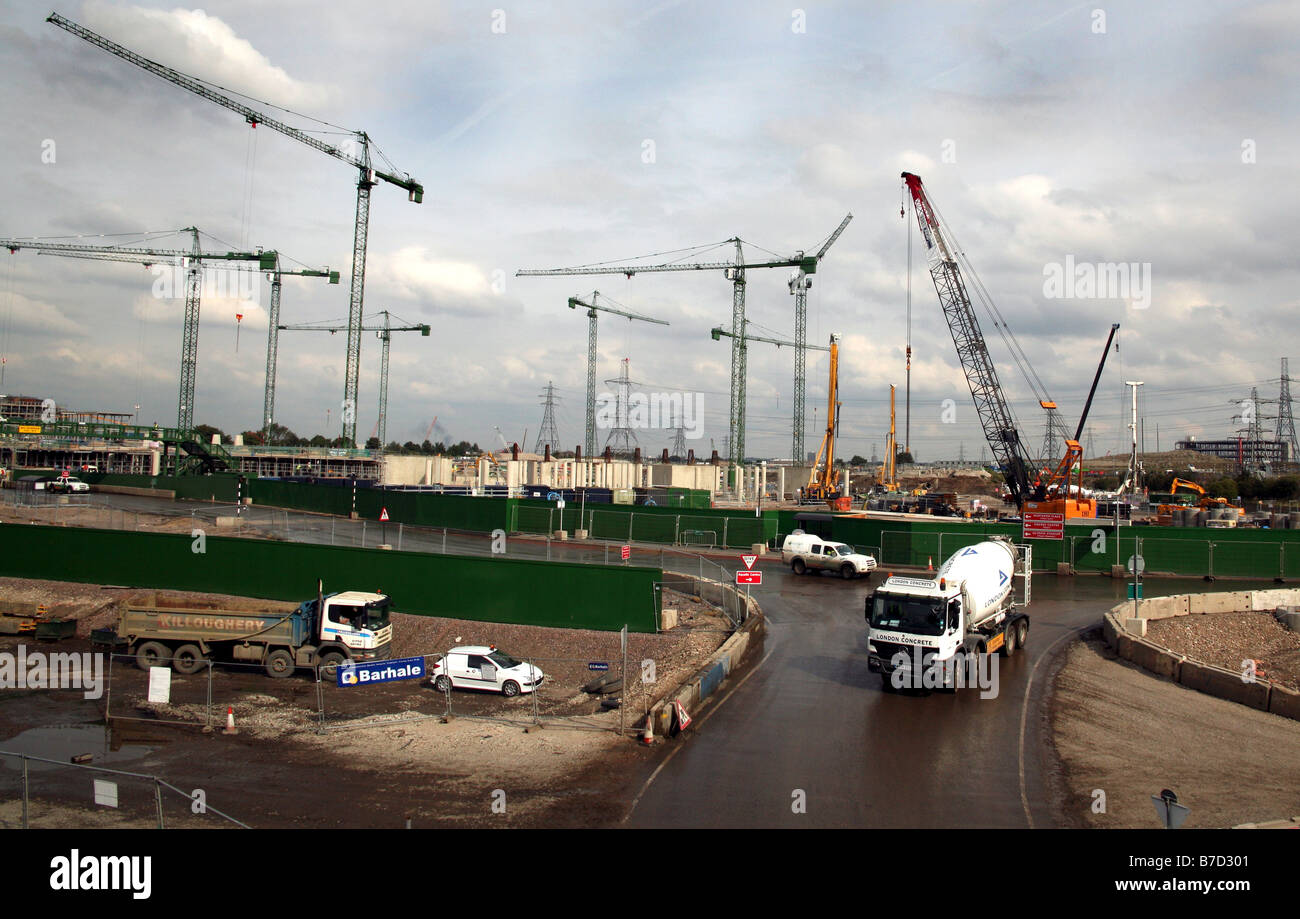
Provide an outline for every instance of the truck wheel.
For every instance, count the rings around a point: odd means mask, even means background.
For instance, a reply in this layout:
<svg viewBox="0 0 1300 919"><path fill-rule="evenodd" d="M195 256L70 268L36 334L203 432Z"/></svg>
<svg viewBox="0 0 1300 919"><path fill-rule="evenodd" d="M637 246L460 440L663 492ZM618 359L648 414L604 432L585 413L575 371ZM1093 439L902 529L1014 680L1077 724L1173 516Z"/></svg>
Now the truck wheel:
<svg viewBox="0 0 1300 919"><path fill-rule="evenodd" d="M999 652L1003 657L1008 658L1015 655L1017 648L1017 623L1010 623L1004 629L1004 640Z"/></svg>
<svg viewBox="0 0 1300 919"><path fill-rule="evenodd" d="M518 683L512 680L504 683L502 687L502 692L505 697L514 697L520 694L520 687Z"/></svg>
<svg viewBox="0 0 1300 919"><path fill-rule="evenodd" d="M450 692L452 685L448 677L444 675L439 675L434 682L434 687L438 692L445 693Z"/></svg>
<svg viewBox="0 0 1300 919"><path fill-rule="evenodd" d="M841 577L846 580L854 578L857 572L853 565L846 563L841 566L840 571Z"/></svg>
<svg viewBox="0 0 1300 919"><path fill-rule="evenodd" d="M1022 649L1026 646L1028 627L1028 621L1024 619L1020 619L1016 625L1017 641L1017 646Z"/></svg>
<svg viewBox="0 0 1300 919"><path fill-rule="evenodd" d="M319 669L322 679L334 680L337 673L337 668L345 662L346 658L339 652L328 652L319 657Z"/></svg>
<svg viewBox="0 0 1300 919"><path fill-rule="evenodd" d="M792 564L792 570L797 575L803 575L807 569L804 560L800 558L796 558Z"/></svg>
<svg viewBox="0 0 1300 919"><path fill-rule="evenodd" d="M200 648L196 644L188 643L178 647L172 656L171 665L177 673L185 675L193 674L203 669L207 661Z"/></svg>
<svg viewBox="0 0 1300 919"><path fill-rule="evenodd" d="M265 668L267 675L276 678L284 678L289 676L294 672L295 664L293 657L290 652L284 649L276 649L270 653L266 659Z"/></svg>
<svg viewBox="0 0 1300 919"><path fill-rule="evenodd" d="M155 666L167 666L171 659L171 650L165 645L156 641L149 641L140 645L136 654L136 663L139 668L146 671Z"/></svg>

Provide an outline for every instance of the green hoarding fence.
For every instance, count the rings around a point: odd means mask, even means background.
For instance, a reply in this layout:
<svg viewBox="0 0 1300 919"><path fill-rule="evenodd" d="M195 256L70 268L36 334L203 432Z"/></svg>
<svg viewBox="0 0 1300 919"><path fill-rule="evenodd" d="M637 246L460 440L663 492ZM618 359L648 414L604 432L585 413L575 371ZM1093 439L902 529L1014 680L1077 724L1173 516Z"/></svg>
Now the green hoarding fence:
<svg viewBox="0 0 1300 919"><path fill-rule="evenodd" d="M326 590L380 590L392 597L397 611L415 614L553 627L619 630L626 624L631 632L655 632L658 620L660 568L603 566L489 557L456 556L251 540L226 537L159 534L29 525L0 527L0 573L7 576L221 593L283 601L300 601L315 593L317 577L324 580Z"/></svg>

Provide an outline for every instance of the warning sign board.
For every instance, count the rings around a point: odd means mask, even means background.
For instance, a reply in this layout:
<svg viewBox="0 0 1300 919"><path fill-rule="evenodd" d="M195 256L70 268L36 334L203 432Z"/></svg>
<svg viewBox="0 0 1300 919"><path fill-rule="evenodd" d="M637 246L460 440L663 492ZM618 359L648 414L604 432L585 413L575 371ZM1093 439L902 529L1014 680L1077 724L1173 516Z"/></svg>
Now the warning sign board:
<svg viewBox="0 0 1300 919"><path fill-rule="evenodd" d="M379 519L381 522L385 522L389 521L389 516L386 508L381 508L381 513Z"/></svg>
<svg viewBox="0 0 1300 919"><path fill-rule="evenodd" d="M623 545L621 548L621 560L630 560L630 555L631 549L630 545Z"/></svg>
<svg viewBox="0 0 1300 919"><path fill-rule="evenodd" d="M741 558L747 569L752 569L757 557L756 555L742 555Z"/></svg>
<svg viewBox="0 0 1300 919"><path fill-rule="evenodd" d="M736 585L762 585L762 571L750 571L736 571Z"/></svg>
<svg viewBox="0 0 1300 919"><path fill-rule="evenodd" d="M1064 514L1060 513L1032 512L1024 512L1022 520L1022 538L1027 539L1048 539L1059 540L1063 539L1064 521Z"/></svg>

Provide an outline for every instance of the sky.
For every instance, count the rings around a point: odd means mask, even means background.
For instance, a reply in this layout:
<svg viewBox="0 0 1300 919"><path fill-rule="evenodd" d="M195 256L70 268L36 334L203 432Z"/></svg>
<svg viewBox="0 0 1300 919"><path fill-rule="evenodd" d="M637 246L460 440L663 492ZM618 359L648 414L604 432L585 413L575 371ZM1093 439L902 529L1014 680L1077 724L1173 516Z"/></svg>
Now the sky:
<svg viewBox="0 0 1300 919"><path fill-rule="evenodd" d="M894 383L902 445L909 286L912 352L910 445L917 460L980 458L982 433L911 214L902 217L901 171L919 173L941 217L1072 431L1113 322L1121 325L1087 427L1097 453L1127 451L1130 380L1139 380L1146 449L1187 437L1234 437L1252 387L1277 400L1281 358L1295 356L1300 234L1296 221L1300 7L1283 2L691 3L443 3L371 1L362 17L345 4L210 2L201 8L108 0L56 0L54 11L149 58L205 80L333 144L363 129L392 170L424 183L423 204L384 182L372 190L364 310L433 326L432 336L392 336L387 439L450 439L531 447L543 418L540 393L553 381L561 444L582 443L588 322L566 299L600 293L667 326L605 316L599 321L598 391L611 392L623 358L645 393L697 393L704 420L690 446L705 457L727 437L730 346L708 332L731 323L732 285L719 270L552 278L515 277L519 269L677 260L681 250L741 237L748 258L816 251L849 212L854 218L820 263L808 300L808 342L840 334L841 455L882 453ZM3 69L0 236L188 248L182 227L198 226L211 249L275 248L292 265L340 270L344 283L285 278L282 322L346 319L358 174L353 167L172 85L46 22L50 4L0 0L0 65ZM0 392L55 398L64 408L137 413L142 423L175 423L183 306L145 266L0 251ZM194 420L234 432L261 427L270 285L217 288L203 298ZM338 432L346 336L284 331L280 337L275 420L302 435ZM790 456L794 352L755 342L748 347L747 454ZM786 339L794 335L788 267L747 273L750 333ZM976 307L993 361L1028 444L1042 441L1043 414L988 311ZM826 418L828 355L808 352L806 450L816 450ZM373 332L363 338L357 438L376 429L380 346ZM1139 282L1126 291L1050 281L1122 263ZM657 454L673 436L664 428L637 431L642 449ZM1278 405L1261 404L1261 425L1271 433Z"/></svg>

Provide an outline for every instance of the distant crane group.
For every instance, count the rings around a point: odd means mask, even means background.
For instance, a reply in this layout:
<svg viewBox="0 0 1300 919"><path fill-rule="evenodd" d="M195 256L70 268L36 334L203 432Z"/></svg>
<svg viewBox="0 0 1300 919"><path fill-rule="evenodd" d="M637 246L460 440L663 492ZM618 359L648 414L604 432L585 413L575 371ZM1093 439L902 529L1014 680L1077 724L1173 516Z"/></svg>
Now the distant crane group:
<svg viewBox="0 0 1300 919"><path fill-rule="evenodd" d="M356 414L359 374L370 191L380 180L406 190L410 201L422 203L424 187L408 175L402 176L375 169L371 160L371 140L364 131L353 131L353 139L346 146L329 143L263 113L218 91L205 82L150 60L58 14L52 14L47 21L105 51L192 93L242 116L252 128L262 125L355 167L358 173L351 284L347 326L348 336L342 417L344 442L355 446ZM182 391L186 390L186 380L182 379ZM192 412L192 398L188 405ZM192 376L189 383L192 393Z"/></svg>

